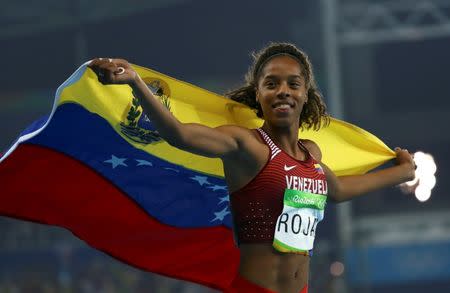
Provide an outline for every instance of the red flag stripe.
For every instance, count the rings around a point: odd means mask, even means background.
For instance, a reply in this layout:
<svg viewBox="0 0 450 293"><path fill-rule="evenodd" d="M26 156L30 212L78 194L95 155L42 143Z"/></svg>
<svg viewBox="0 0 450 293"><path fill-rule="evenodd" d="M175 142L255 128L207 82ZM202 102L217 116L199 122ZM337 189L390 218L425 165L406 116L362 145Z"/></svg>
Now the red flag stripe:
<svg viewBox="0 0 450 293"><path fill-rule="evenodd" d="M18 147L0 166L0 214L36 222L60 226L66 228L93 247L101 250L120 260L145 270L202 284L213 288L222 289L228 286L236 274L239 260L239 252L233 241L232 231L225 227L203 228L178 228L162 224L150 216L125 194L111 183L93 170L78 161L58 152L40 146L24 144Z"/></svg>

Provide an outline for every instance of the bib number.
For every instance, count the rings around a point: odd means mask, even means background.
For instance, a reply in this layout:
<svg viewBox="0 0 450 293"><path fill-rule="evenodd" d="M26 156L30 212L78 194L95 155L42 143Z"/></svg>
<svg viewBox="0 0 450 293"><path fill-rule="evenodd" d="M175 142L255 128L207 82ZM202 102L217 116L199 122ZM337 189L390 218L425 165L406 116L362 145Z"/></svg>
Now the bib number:
<svg viewBox="0 0 450 293"><path fill-rule="evenodd" d="M276 225L273 245L275 249L282 252L286 252L304 254L313 248L314 241L316 233L317 225L324 217L324 210L327 197L324 195L319 195L286 188L284 196L284 205L282 214L278 217Z"/></svg>

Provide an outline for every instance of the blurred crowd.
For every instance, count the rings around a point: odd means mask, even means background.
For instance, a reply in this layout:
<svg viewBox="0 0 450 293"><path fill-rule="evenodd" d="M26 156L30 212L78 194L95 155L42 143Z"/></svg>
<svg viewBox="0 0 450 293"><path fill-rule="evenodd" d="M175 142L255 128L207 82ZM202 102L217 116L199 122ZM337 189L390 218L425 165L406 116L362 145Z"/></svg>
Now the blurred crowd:
<svg viewBox="0 0 450 293"><path fill-rule="evenodd" d="M49 266L42 265L28 267L22 270L3 274L0 280L0 292L9 293L70 293L74 292L87 293L153 292L183 292L188 293L201 292L205 293L214 291L207 288L202 288L196 285L137 271L131 268L124 268L124 265L116 264L111 261L106 260L95 259L86 263L82 270L57 270Z"/></svg>
<svg viewBox="0 0 450 293"><path fill-rule="evenodd" d="M172 292L183 293L212 293L218 291L195 284L170 278L147 272L131 267L89 247L67 230L55 227L0 217L0 293L88 293L155 292L168 293ZM311 259L311 292L334 292L339 286L341 279L330 274L330 258L331 248L327 241L318 241L315 251L316 255Z"/></svg>
<svg viewBox="0 0 450 293"><path fill-rule="evenodd" d="M133 268L89 247L68 231L55 227L0 217L0 271L0 293L89 293L156 292L167 293L171 292L184 293L212 293L218 291L195 284L165 277ZM333 278L329 272L329 246L322 242L317 245L319 252L312 258L311 273L312 292L333 292L338 283L339 279Z"/></svg>
<svg viewBox="0 0 450 293"><path fill-rule="evenodd" d="M152 292L211 293L217 291L194 284L165 277L136 269L120 262L102 253L90 248L67 231L59 228L8 219L0 217L0 269L0 293L95 293Z"/></svg>

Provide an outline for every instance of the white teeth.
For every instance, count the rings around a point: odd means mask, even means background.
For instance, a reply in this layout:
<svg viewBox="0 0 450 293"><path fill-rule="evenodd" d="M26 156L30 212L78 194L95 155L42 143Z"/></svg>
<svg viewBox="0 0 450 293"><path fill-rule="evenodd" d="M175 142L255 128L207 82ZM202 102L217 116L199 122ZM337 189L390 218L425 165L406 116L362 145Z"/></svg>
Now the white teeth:
<svg viewBox="0 0 450 293"><path fill-rule="evenodd" d="M286 104L279 104L281 105L277 105L275 108L285 109L290 108L290 105Z"/></svg>

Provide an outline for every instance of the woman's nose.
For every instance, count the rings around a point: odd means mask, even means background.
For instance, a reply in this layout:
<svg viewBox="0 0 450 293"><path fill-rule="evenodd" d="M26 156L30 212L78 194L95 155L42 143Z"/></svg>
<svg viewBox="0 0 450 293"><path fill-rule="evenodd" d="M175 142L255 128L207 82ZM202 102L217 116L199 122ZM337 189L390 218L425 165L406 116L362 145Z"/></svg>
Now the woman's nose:
<svg viewBox="0 0 450 293"><path fill-rule="evenodd" d="M284 98L290 96L290 93L288 85L285 83L281 83L278 89L277 96L277 97L282 98Z"/></svg>

